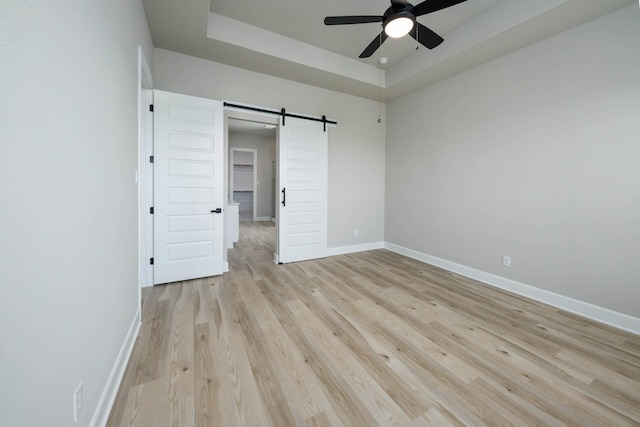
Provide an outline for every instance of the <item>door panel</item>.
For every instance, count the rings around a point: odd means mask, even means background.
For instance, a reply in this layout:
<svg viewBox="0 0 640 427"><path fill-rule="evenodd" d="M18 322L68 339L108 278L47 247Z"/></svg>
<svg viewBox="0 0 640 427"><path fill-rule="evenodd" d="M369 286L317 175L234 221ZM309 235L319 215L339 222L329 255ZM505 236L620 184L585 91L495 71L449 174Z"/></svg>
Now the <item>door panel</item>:
<svg viewBox="0 0 640 427"><path fill-rule="evenodd" d="M223 104L218 101L159 91L155 91L154 96L154 284L165 283L223 274L223 214L211 212L223 205Z"/></svg>
<svg viewBox="0 0 640 427"><path fill-rule="evenodd" d="M322 123L287 117L286 125L280 127L279 156L279 163L280 202L278 206L278 262L285 263L318 258L327 256L327 173L328 139Z"/></svg>

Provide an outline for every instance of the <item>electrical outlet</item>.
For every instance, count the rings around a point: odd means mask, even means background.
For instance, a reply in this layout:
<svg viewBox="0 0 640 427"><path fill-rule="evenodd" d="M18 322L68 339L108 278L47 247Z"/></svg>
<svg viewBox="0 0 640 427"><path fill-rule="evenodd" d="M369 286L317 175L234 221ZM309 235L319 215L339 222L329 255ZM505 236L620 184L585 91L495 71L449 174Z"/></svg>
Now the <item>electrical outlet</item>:
<svg viewBox="0 0 640 427"><path fill-rule="evenodd" d="M79 416L82 411L83 405L83 382L81 381L75 391L73 396L74 404L74 422L77 423Z"/></svg>
<svg viewBox="0 0 640 427"><path fill-rule="evenodd" d="M358 237L359 235L359 229L354 229L354 237Z"/></svg>
<svg viewBox="0 0 640 427"><path fill-rule="evenodd" d="M507 267L510 267L511 265L511 257L509 256L503 256L503 265Z"/></svg>

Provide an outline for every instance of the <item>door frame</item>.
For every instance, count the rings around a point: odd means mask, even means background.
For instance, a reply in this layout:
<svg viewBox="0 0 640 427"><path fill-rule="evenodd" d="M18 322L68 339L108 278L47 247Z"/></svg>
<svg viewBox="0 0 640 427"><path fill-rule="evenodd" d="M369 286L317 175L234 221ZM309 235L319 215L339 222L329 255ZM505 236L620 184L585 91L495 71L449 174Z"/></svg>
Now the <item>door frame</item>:
<svg viewBox="0 0 640 427"><path fill-rule="evenodd" d="M153 252L153 219L149 213L149 208L153 202L153 168L148 159L153 153L153 115L148 106L153 104L153 77L142 47L138 45L138 160L136 174L136 180L138 184L138 307L141 308L141 288L153 285L153 267L149 264L148 260Z"/></svg>

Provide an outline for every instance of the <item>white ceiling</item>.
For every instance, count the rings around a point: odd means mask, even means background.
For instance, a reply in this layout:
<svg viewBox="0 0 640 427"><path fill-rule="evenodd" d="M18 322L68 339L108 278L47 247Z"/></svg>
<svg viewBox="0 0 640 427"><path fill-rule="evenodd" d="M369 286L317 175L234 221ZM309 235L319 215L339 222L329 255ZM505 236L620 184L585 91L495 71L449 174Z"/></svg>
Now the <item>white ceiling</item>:
<svg viewBox="0 0 640 427"><path fill-rule="evenodd" d="M419 22L440 34L446 40L432 51L422 47L416 50L416 42L408 36L401 39L388 39L371 58L362 60L357 57L381 30L379 23L338 26L324 26L324 16L359 15L382 15L390 4L389 0L162 0L142 0L154 43L157 47L300 82L369 98L388 101L538 41L635 2L631 0L468 0L455 6L418 18ZM390 59L382 69L377 62L382 55Z"/></svg>
<svg viewBox="0 0 640 427"><path fill-rule="evenodd" d="M210 11L230 18L327 50L377 67L379 58L383 56L389 59L387 66L391 66L406 56L415 52L415 42L410 36L399 39L388 39L371 58L359 59L359 55L381 30L381 23L333 26L329 27L323 24L324 16L362 15L382 15L390 5L390 0L328 1L291 1L277 0L273 1L255 0L235 1L211 0ZM446 34L494 6L504 0L472 0L460 5L417 18L419 22L440 34Z"/></svg>

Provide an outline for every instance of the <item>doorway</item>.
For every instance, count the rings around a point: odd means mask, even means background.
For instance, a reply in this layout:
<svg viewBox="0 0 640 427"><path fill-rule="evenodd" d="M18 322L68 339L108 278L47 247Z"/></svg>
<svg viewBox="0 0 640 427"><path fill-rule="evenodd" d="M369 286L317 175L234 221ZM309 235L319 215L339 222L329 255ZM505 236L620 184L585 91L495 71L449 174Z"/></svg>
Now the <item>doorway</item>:
<svg viewBox="0 0 640 427"><path fill-rule="evenodd" d="M230 200L239 204L240 216L240 221L269 221L274 217L275 203L275 184L276 150L277 134L275 125L230 118L228 122L228 144L230 153L229 164L229 190Z"/></svg>
<svg viewBox="0 0 640 427"><path fill-rule="evenodd" d="M239 237L242 241L243 230L248 231L250 227L258 227L263 230L271 227L271 232L266 234L275 246L277 233L275 219L276 189L276 170L277 166L276 151L276 146L278 138L278 118L251 114L235 111L226 111L226 144L228 148L227 188L229 204L238 205Z"/></svg>

